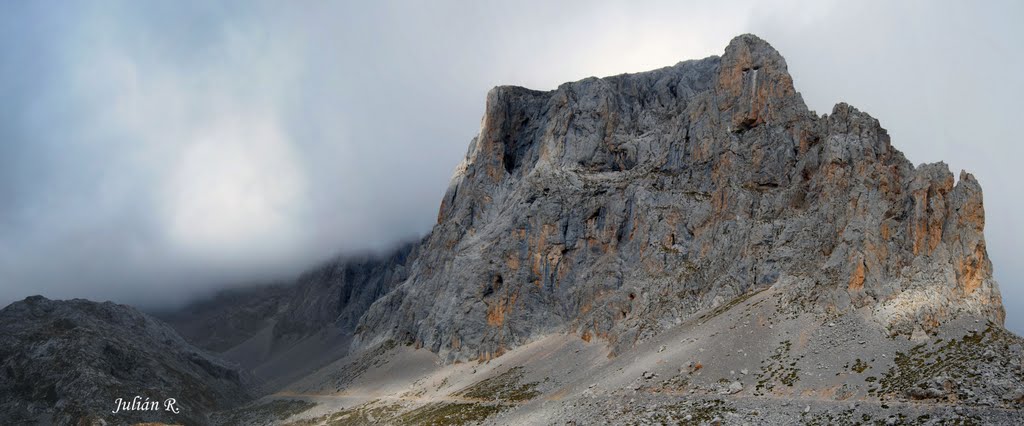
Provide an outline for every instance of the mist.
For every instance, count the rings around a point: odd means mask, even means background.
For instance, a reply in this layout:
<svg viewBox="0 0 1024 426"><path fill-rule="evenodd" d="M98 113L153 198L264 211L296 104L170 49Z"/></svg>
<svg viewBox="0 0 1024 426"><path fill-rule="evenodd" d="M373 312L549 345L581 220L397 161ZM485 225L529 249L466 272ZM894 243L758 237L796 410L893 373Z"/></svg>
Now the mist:
<svg viewBox="0 0 1024 426"><path fill-rule="evenodd" d="M75 4L8 3L0 6L0 279L0 305L34 294L60 299L79 297L148 306L176 305L226 287L285 280L330 256L381 251L429 232L451 173L479 128L485 94L495 84L550 89L565 81L648 70L721 53L732 37L750 31L770 42L785 56L799 92L820 115L842 100L874 115L890 133L894 145L916 164L938 161L975 173L985 191L988 248L1007 308L1009 329L1024 332L1022 266L1015 258L1024 230L1014 219L1023 206L1017 189L1024 150L1015 136L1015 102L1024 97L1021 3L893 2L836 3L739 1L700 5L671 2L440 2L341 2L94 2Z"/></svg>

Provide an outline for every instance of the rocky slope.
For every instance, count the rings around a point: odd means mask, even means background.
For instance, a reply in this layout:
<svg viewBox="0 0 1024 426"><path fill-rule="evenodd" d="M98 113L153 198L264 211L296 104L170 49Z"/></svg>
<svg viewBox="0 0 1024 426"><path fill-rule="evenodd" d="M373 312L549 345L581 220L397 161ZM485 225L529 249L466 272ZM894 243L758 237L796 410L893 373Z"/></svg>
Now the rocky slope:
<svg viewBox="0 0 1024 426"><path fill-rule="evenodd" d="M374 302L407 278L407 268L417 256L418 242L404 244L388 254L338 257L304 273L294 283L227 290L210 299L198 301L180 310L156 314L174 327L193 344L219 353L226 358L237 362L251 371L264 382L264 389L273 390L347 354L359 319Z"/></svg>
<svg viewBox="0 0 1024 426"><path fill-rule="evenodd" d="M237 367L187 343L169 326L128 306L82 300L56 301L34 296L0 309L0 418L4 424L122 424L159 421L171 424L208 424L210 412L244 403L258 392L258 385ZM159 401L158 411L123 411L114 414L116 399L132 400L137 395L145 401ZM179 413L164 411L166 398L175 398Z"/></svg>
<svg viewBox="0 0 1024 426"><path fill-rule="evenodd" d="M935 336L914 339L892 338L874 323L871 312L863 309L830 314L814 313L790 302L791 296L778 285L764 290L747 293L715 309L704 311L645 342L610 357L610 347L594 339L589 342L566 333L551 333L488 361L448 364L426 348L388 344L342 359L289 386L285 391L215 417L224 424L347 425L396 424L409 425L520 424L841 425L871 424L962 425L1018 425L1024 423L1024 340L981 318L965 315L938 326Z"/></svg>
<svg viewBox="0 0 1024 426"><path fill-rule="evenodd" d="M266 328L274 326L274 319L285 309L292 290L291 285L278 284L264 286L244 287L222 291L209 298L192 303L182 308L152 313L153 315L174 327L185 339L199 347L217 352L222 352L237 346Z"/></svg>

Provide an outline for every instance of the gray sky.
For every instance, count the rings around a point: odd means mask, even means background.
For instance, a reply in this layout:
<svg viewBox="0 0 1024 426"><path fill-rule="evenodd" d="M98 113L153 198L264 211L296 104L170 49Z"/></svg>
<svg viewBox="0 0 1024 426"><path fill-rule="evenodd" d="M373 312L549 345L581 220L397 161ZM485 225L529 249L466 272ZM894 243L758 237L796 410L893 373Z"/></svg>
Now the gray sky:
<svg viewBox="0 0 1024 426"><path fill-rule="evenodd" d="M478 128L486 90L502 83L549 90L564 81L651 69L720 53L733 36L750 31L769 41L786 57L797 86L812 109L826 114L837 101L846 101L878 118L914 164L945 160L956 173L963 167L976 175L985 189L989 249L1007 306L1009 327L1024 332L1023 264L1015 259L1024 230L1014 219L1024 206L1019 196L1024 151L1015 131L1024 90L1022 2L683 2L378 2L356 5L351 2L96 2L5 2L0 12L0 304L37 293L56 298L84 297L147 305L178 302L217 287L290 275L334 253L382 249L428 232L452 171Z"/></svg>

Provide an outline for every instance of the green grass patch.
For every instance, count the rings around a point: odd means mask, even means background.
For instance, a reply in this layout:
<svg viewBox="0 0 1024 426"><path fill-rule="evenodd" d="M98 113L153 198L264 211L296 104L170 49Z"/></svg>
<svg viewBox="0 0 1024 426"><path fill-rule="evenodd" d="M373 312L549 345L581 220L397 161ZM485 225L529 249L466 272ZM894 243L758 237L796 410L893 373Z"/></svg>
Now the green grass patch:
<svg viewBox="0 0 1024 426"><path fill-rule="evenodd" d="M274 400L254 406L247 406L234 409L215 415L217 423L226 424L248 424L263 420L274 420L275 423L285 420L290 417L304 412L318 405L311 402L300 400L283 400Z"/></svg>
<svg viewBox="0 0 1024 426"><path fill-rule="evenodd" d="M800 368L796 368L797 362L792 360L790 353L792 344L789 340L781 342L770 357L762 361L762 371L756 377L758 380L754 390L755 395L763 395L763 391L773 391L777 382L790 387L794 386L799 379Z"/></svg>
<svg viewBox="0 0 1024 426"><path fill-rule="evenodd" d="M410 411L398 417L393 424L410 425L461 425L479 422L508 408L509 406L498 404L464 403L435 403L426 405Z"/></svg>
<svg viewBox="0 0 1024 426"><path fill-rule="evenodd" d="M539 383L521 383L524 369L520 366L516 366L497 376L486 379L474 384L460 392L455 394L455 396L491 401L523 402L534 398L541 393L535 389Z"/></svg>

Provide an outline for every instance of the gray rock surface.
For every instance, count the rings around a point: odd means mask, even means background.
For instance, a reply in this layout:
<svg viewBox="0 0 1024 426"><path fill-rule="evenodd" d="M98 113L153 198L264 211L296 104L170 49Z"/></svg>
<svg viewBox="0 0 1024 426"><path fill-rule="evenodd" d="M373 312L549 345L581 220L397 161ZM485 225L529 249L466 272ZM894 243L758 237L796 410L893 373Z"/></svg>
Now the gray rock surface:
<svg viewBox="0 0 1024 426"><path fill-rule="evenodd" d="M273 332L275 339L303 337L325 326L334 326L346 332L354 332L359 320L372 303L408 278L407 266L417 255L418 242L405 244L386 256L371 255L339 258L301 275L286 301L287 307L277 319Z"/></svg>
<svg viewBox="0 0 1024 426"><path fill-rule="evenodd" d="M272 335L271 345L277 347L311 335L327 327L335 328L344 333L353 333L359 319L372 303L407 278L406 266L416 255L419 241L404 244L386 255L366 255L335 258L305 272L292 283L250 287L222 291L210 298L197 301L181 309L155 314L176 328L187 339L194 344L216 352L227 351L269 327Z"/></svg>
<svg viewBox="0 0 1024 426"><path fill-rule="evenodd" d="M222 292L209 299L195 302L178 311L158 313L159 317L167 321L192 343L218 353L225 358L239 363L262 381L264 391L271 392L347 354L359 319L371 304L407 278L407 266L416 258L419 241L407 243L387 254L338 257L304 273L293 283L235 289Z"/></svg>
<svg viewBox="0 0 1024 426"><path fill-rule="evenodd" d="M34 296L0 309L0 420L5 424L126 424L157 421L173 424L208 424L208 413L246 402L258 389L258 385L237 367L185 342L171 327L128 306L82 300L56 301ZM160 411L137 411L113 413L116 398L132 399L137 395L161 403ZM162 410L166 398L175 398L180 412L176 414Z"/></svg>
<svg viewBox="0 0 1024 426"><path fill-rule="evenodd" d="M488 93L482 127L456 171L439 209L437 226L421 241L403 246L390 256L342 259L307 272L277 304L270 345L279 352L322 329L353 337L356 351L394 339L441 353L446 361L492 358L547 332L568 328L587 340L600 339L619 352L657 334L701 310L718 307L751 290L784 283L797 306L824 314L867 308L888 334L922 338L950 319L969 314L1002 323L1005 315L984 242L984 210L980 184L964 171L957 182L943 163L914 166L895 148L876 119L842 102L822 117L809 110L794 87L783 57L765 41L747 34L733 39L723 56L687 61L654 71L572 82L547 92L500 86ZM216 315L174 323L180 328L206 330Z"/></svg>
<svg viewBox="0 0 1024 426"><path fill-rule="evenodd" d="M870 310L851 310L839 314L810 312L792 304L784 285L776 285L697 315L615 356L609 356L609 347L599 340L588 342L566 333L552 333L486 362L444 364L438 354L425 349L391 343L342 360L295 383L287 391L240 410L247 413L272 411L268 409L286 403L297 408L285 415L262 415L255 424L359 425L380 424L421 425L440 424L532 425L593 424L710 424L739 425L965 424L1024 425L1024 400L1019 399L1024 383L1020 362L1024 340L992 322L966 316L942 323L936 334L921 341L888 337L884 329L876 325Z"/></svg>
<svg viewBox="0 0 1024 426"><path fill-rule="evenodd" d="M891 145L888 134L873 117L843 103L821 118L809 111L793 85L783 57L764 41L750 34L735 38L722 55L643 73L586 79L546 92L500 86L489 93L482 125L441 204L437 225L424 241L405 281L376 301L358 322L357 348L396 338L439 352L448 360L489 359L544 333L567 326L586 339L604 339L619 351L658 333L699 310L718 306L752 289L793 281L793 297L809 310L831 313L866 307L893 336L935 331L940 324L965 313L1003 322L1004 313L983 240L984 214L980 184L964 171L957 184L944 163L914 166Z"/></svg>

